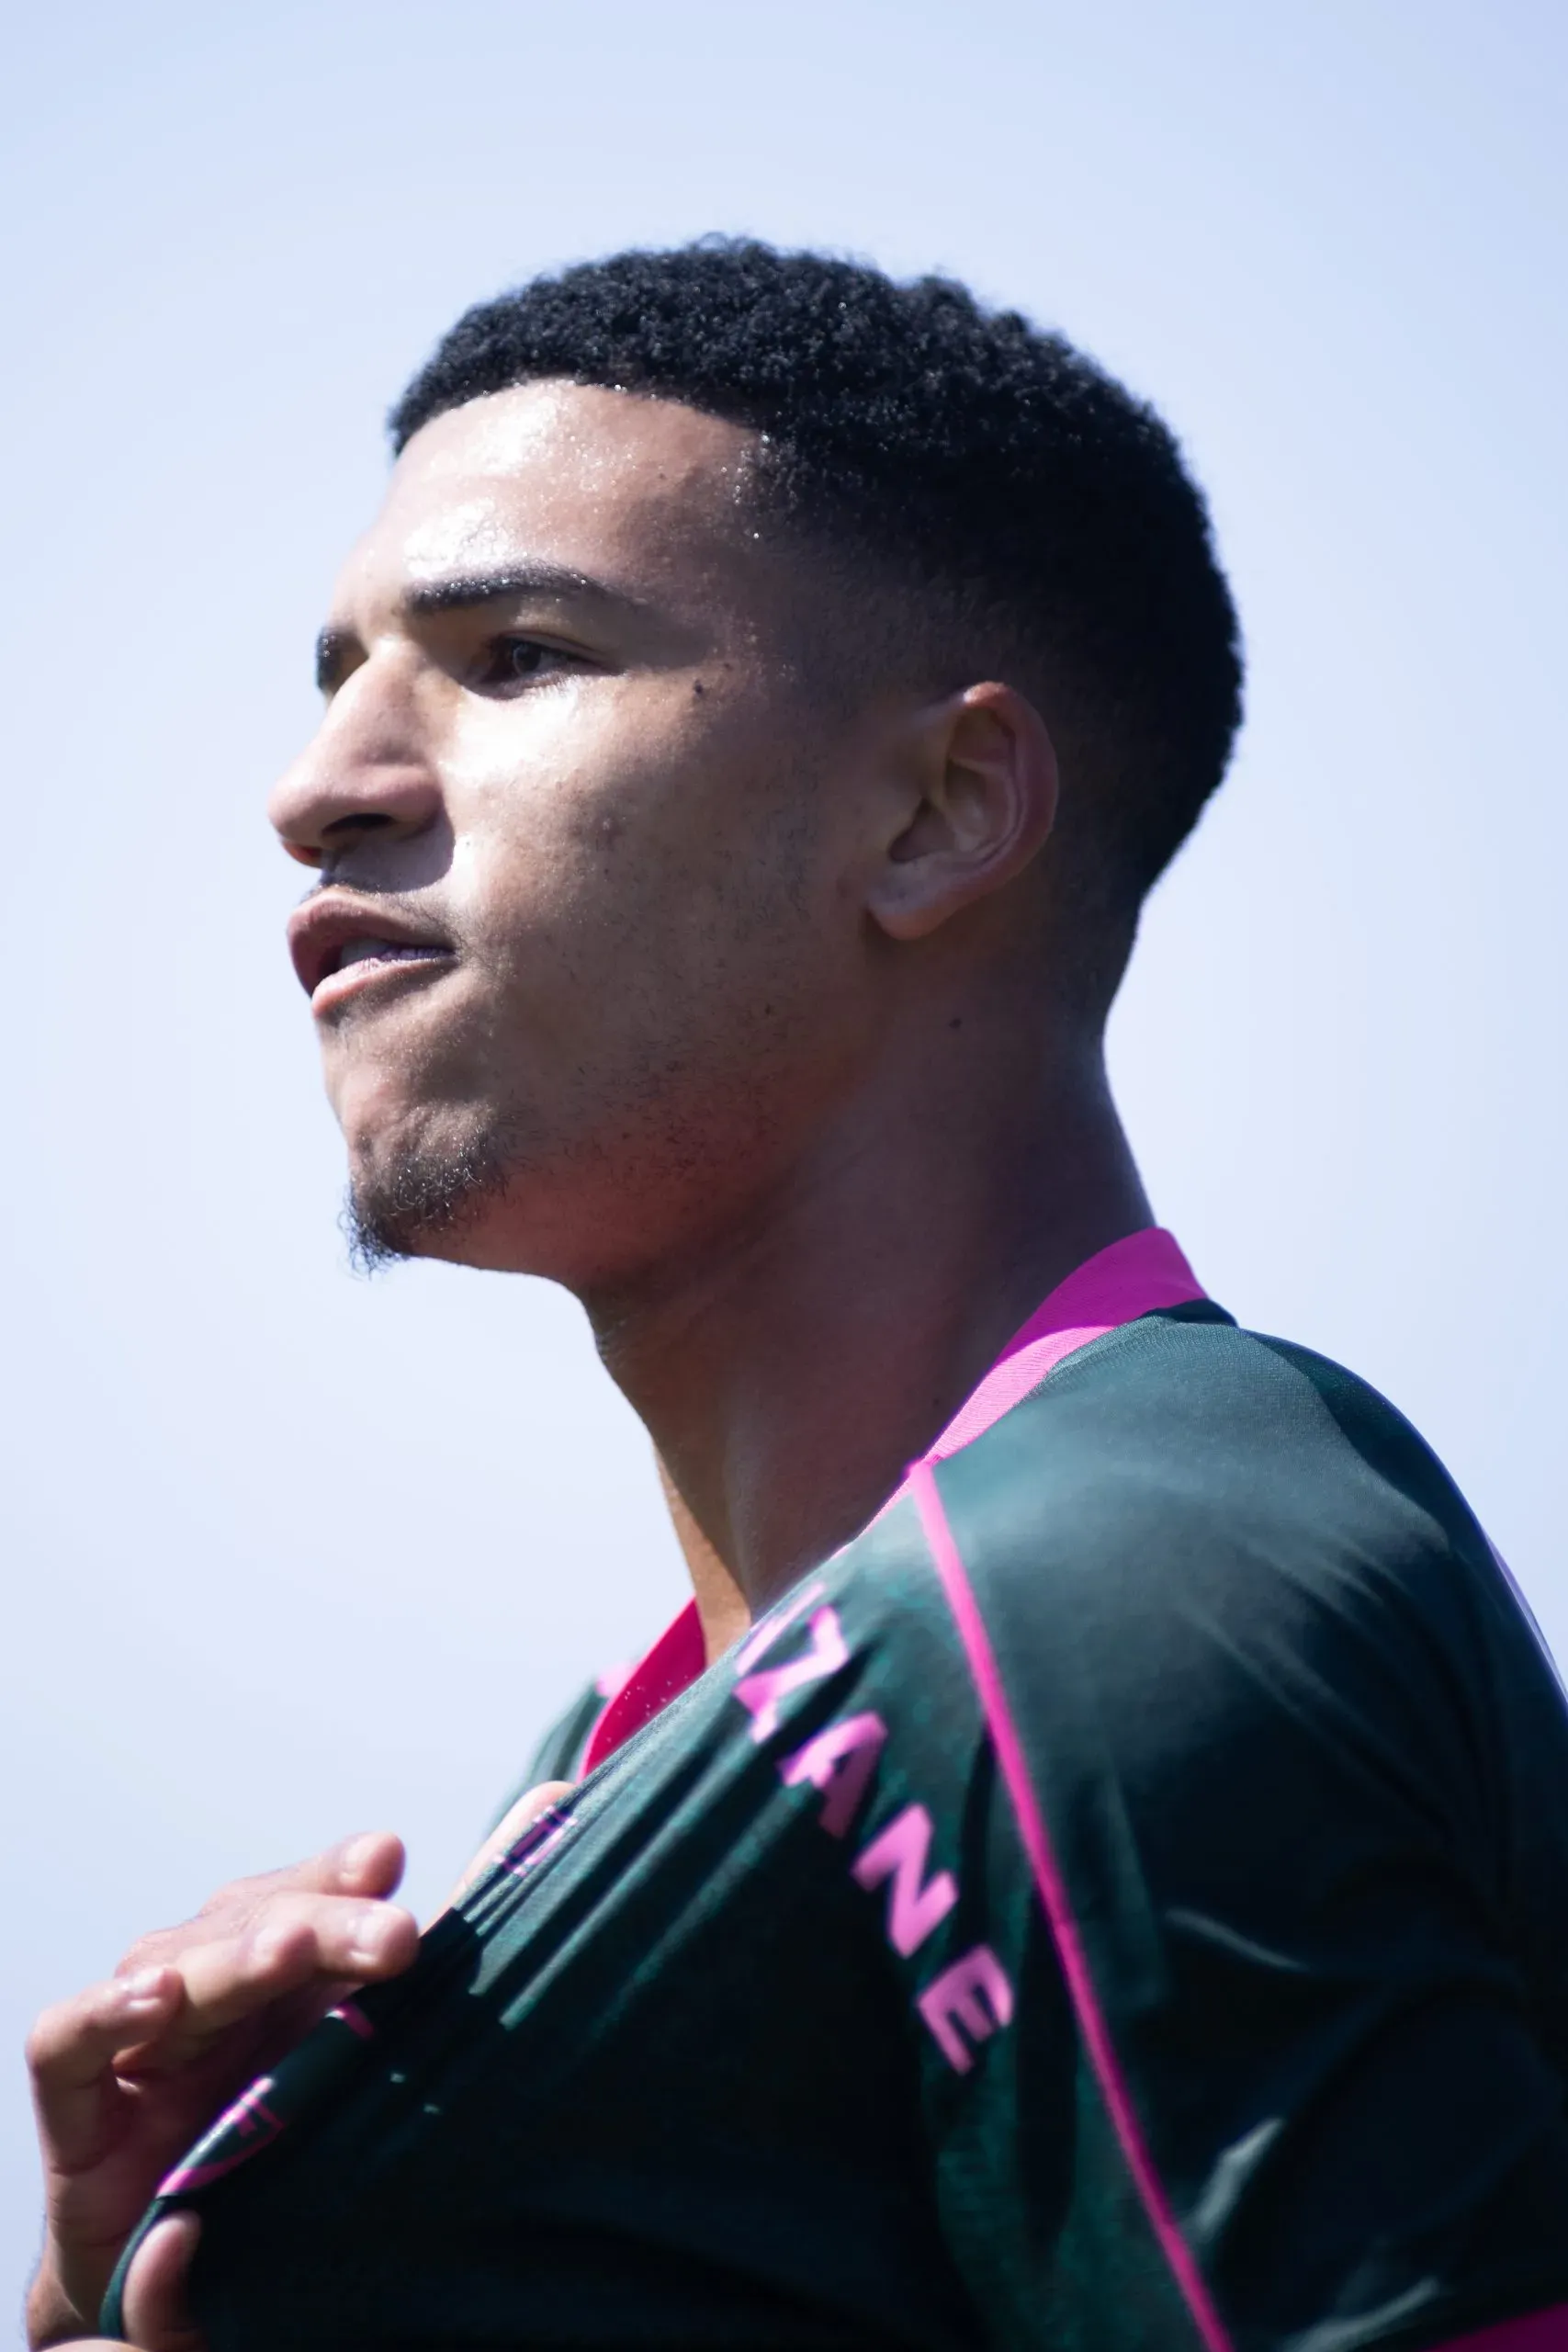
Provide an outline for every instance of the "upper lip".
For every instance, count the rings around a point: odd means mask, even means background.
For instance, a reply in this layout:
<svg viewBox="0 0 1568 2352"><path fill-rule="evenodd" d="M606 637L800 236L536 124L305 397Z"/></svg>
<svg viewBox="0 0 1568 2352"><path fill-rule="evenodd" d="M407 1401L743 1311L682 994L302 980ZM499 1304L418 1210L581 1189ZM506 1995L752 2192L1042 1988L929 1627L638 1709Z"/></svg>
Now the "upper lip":
<svg viewBox="0 0 1568 2352"><path fill-rule="evenodd" d="M288 949L300 984L310 996L336 967L343 948L352 941L366 939L384 940L396 945L429 948L434 955L450 953L448 943L434 933L377 901L333 896L330 891L317 893L294 911L288 924Z"/></svg>

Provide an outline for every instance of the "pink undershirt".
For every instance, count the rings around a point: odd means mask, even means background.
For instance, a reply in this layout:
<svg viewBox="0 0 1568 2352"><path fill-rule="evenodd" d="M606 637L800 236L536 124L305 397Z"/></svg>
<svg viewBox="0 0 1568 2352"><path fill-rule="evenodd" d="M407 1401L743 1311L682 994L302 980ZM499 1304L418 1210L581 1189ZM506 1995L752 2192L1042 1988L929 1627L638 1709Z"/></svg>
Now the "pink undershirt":
<svg viewBox="0 0 1568 2352"><path fill-rule="evenodd" d="M970 1443L1031 1392L1065 1357L1117 1327L1152 1311L1201 1300L1205 1295L1171 1234L1151 1227L1118 1241L1089 1259L1055 1288L1010 1342L921 1460L939 1463ZM588 1741L580 1770L590 1771L643 1726L704 1672L708 1660L695 1601L690 1601L640 1661L600 1680L600 1692L610 1701Z"/></svg>

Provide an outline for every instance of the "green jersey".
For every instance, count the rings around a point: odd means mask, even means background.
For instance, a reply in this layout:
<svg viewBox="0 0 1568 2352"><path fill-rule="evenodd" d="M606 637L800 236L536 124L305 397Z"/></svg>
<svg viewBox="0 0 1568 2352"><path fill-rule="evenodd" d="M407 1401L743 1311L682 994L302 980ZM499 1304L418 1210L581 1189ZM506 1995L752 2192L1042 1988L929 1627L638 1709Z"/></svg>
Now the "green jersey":
<svg viewBox="0 0 1568 2352"><path fill-rule="evenodd" d="M370 2347L1018 2347L1018 2352L1416 2352L1484 2330L1484 2352L1545 2352L1568 2341L1568 1715L1529 1618L1456 1488L1408 1424L1359 1380L1301 1349L1243 1332L1201 1295L1168 1236L1143 1234L1092 1261L1054 1295L877 1519L707 1668L688 1616L615 1698L591 1702L539 1763L584 1776L429 1932L411 1974L346 2004L216 2124L153 2206L202 2211L192 2297L214 2352L370 2352Z"/></svg>

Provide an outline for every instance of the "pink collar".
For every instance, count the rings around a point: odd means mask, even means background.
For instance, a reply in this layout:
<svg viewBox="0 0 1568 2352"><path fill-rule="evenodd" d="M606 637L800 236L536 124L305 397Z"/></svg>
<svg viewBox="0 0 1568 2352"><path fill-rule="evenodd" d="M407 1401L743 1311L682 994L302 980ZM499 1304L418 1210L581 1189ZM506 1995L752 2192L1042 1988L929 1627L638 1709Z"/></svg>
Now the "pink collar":
<svg viewBox="0 0 1568 2352"><path fill-rule="evenodd" d="M972 1442L1032 1390L1066 1357L1112 1329L1152 1311L1201 1300L1205 1295L1173 1237L1163 1228L1150 1227L1123 1238L1089 1259L1055 1289L1014 1337L922 1459L941 1462ZM587 1773L638 1730L705 1670L707 1658L694 1600L686 1606L638 1664L601 1679L600 1690L609 1702L589 1740L580 1770Z"/></svg>

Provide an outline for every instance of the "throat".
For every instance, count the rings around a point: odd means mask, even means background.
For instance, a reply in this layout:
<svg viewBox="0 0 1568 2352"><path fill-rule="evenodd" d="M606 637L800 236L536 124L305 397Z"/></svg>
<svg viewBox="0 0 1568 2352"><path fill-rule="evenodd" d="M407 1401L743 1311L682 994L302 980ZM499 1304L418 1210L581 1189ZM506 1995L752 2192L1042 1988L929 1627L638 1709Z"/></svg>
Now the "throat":
<svg viewBox="0 0 1568 2352"><path fill-rule="evenodd" d="M632 1300L588 1302L604 1361L651 1436L712 1657L795 1583L863 1530L955 1415L1010 1341L1052 1290L1091 1255L1154 1222L1108 1097L1089 1105L1036 1100L1021 1114L1016 1092L995 1116L936 1117L921 1097L917 1116L884 1124L871 1148L853 1134L817 1159L732 1244Z"/></svg>
<svg viewBox="0 0 1568 2352"><path fill-rule="evenodd" d="M703 1632L706 1662L710 1665L749 1630L755 1613L735 1575L701 1528L661 1456L655 1454L656 1466L671 1519L688 1572Z"/></svg>

